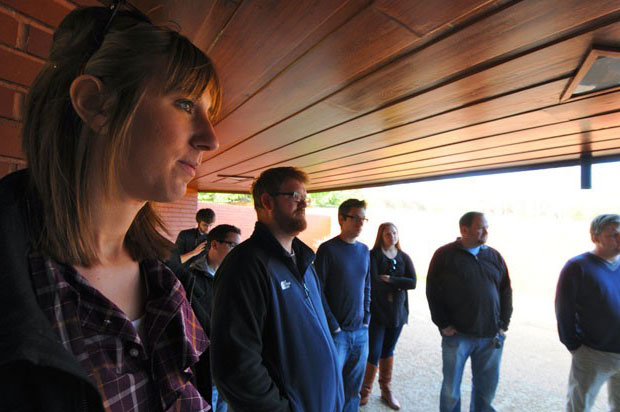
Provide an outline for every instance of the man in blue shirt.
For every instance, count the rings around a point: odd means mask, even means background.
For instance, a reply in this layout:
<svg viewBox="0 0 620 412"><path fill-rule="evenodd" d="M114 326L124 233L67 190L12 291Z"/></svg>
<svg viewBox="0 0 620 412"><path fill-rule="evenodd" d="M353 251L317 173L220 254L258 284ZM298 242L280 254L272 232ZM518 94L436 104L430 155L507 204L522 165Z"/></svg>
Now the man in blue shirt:
<svg viewBox="0 0 620 412"><path fill-rule="evenodd" d="M343 411L359 411L360 392L368 351L368 326L370 319L370 299L369 250L367 246L357 241L365 222L366 203L362 200L348 199L340 205L338 212L338 220L341 227L341 234L321 244L318 250L315 265L324 293L324 306L326 315L336 348L339 366L342 371L345 397L345 406Z"/></svg>
<svg viewBox="0 0 620 412"><path fill-rule="evenodd" d="M609 410L620 411L620 322L620 216L616 214L605 214L596 217L592 222L590 230L591 238L595 246L593 251L584 253L569 260L563 268L559 278L556 294L556 314L560 340L572 354L572 361L568 388L567 411L590 411L600 388L606 381L608 385Z"/></svg>

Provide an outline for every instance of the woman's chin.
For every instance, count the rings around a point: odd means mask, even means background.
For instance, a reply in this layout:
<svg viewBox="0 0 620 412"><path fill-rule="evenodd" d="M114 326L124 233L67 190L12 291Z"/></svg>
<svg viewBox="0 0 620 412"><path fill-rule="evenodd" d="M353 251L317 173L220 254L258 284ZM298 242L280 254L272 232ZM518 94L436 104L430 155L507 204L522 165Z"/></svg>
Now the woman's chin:
<svg viewBox="0 0 620 412"><path fill-rule="evenodd" d="M187 183L178 183L171 187L158 191L158 193L154 194L152 201L163 203L169 203L177 201L181 199L186 194L187 188Z"/></svg>

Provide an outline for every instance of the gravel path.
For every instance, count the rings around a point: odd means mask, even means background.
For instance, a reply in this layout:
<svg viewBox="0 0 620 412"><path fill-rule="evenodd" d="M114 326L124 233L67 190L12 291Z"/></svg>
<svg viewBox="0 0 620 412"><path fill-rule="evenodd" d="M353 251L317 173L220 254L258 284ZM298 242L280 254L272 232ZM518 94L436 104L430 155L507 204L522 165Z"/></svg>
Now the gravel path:
<svg viewBox="0 0 620 412"><path fill-rule="evenodd" d="M570 367L570 354L558 340L552 303L537 304L515 295L515 312L512 319L503 354L500 381L494 404L497 410L503 412L563 412L567 380ZM441 358L440 337L436 327L432 322L424 293L425 285L420 283L417 290L410 293L410 305L411 313L409 323L404 329L396 349L393 389L402 406L401 411L424 412L438 410L441 381ZM392 411L381 402L378 385L376 381L369 403L359 410L363 412L378 411ZM462 411L469 410L471 373L468 365L462 383ZM602 387L593 412L602 412L606 410L607 398L606 387Z"/></svg>

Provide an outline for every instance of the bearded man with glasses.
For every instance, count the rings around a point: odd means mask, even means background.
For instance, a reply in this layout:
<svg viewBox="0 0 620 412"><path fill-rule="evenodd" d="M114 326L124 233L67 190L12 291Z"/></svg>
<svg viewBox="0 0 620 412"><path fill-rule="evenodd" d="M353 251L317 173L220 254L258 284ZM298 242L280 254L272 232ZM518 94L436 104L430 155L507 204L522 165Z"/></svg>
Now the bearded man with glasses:
<svg viewBox="0 0 620 412"><path fill-rule="evenodd" d="M366 202L358 199L348 199L339 206L338 219L342 232L337 236L321 244L318 250L315 265L324 293L324 307L337 351L339 366L342 374L345 393L345 406L343 411L358 411L360 403L360 393L368 351L368 327L370 319L370 258L368 246L357 241L366 220Z"/></svg>
<svg viewBox="0 0 620 412"><path fill-rule="evenodd" d="M312 264L314 252L296 237L306 227L305 210L309 200L306 194L307 174L291 166L265 170L251 187L258 220L253 234L230 253L217 271L211 329L211 357L213 377L218 391L235 411L272 411L341 412L343 403L342 381L337 365L336 352L322 307L322 296L318 279Z"/></svg>

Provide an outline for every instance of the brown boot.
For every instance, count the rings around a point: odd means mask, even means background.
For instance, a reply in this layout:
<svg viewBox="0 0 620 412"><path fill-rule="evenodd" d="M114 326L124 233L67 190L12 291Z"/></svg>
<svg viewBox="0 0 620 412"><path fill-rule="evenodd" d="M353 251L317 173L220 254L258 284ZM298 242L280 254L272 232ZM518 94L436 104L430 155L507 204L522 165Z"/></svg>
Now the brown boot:
<svg viewBox="0 0 620 412"><path fill-rule="evenodd" d="M365 373L362 385L360 392L360 405L364 405L368 402L371 391L378 367L378 366L374 365L368 362L366 365Z"/></svg>
<svg viewBox="0 0 620 412"><path fill-rule="evenodd" d="M391 357L379 360L379 383L381 390L381 398L391 409L398 410L400 409L400 404L397 399L393 395L391 389L392 374L393 368L393 356Z"/></svg>

